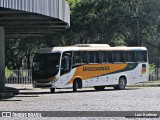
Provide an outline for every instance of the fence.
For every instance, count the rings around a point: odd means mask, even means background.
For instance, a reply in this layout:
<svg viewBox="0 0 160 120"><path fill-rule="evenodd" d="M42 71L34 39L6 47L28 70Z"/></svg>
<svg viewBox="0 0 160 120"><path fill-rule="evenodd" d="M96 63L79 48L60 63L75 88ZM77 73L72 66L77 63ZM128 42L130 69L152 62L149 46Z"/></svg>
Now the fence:
<svg viewBox="0 0 160 120"><path fill-rule="evenodd" d="M5 75L6 79L6 84L22 84L20 85L27 84L32 84L32 71L30 70L8 70L10 71L6 71Z"/></svg>
<svg viewBox="0 0 160 120"><path fill-rule="evenodd" d="M149 81L155 81L160 80L160 68L155 68L155 70L151 73L150 73L149 77Z"/></svg>
<svg viewBox="0 0 160 120"><path fill-rule="evenodd" d="M32 71L30 70L8 70L10 71L6 71L5 75L6 79L6 84L15 84L13 85L17 84L21 85L26 84L32 84ZM150 73L149 77L149 81L155 81L160 80L160 68L156 68L152 73Z"/></svg>

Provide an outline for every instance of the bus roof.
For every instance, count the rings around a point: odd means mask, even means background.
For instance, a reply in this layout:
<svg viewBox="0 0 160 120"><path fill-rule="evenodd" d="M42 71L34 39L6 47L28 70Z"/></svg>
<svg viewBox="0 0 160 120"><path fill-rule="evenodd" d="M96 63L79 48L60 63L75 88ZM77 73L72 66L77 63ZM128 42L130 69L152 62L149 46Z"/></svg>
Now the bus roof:
<svg viewBox="0 0 160 120"><path fill-rule="evenodd" d="M37 52L40 53L54 53L59 52L59 53L67 51L131 51L129 50L133 51L144 50L148 50L144 47L131 47L123 46L109 47L109 45L107 46L106 44L106 47L103 43L103 45L98 45L98 43L96 47L96 44L95 44L91 46L89 46L87 45L83 47L80 46L80 47L76 45L74 46L58 47L48 48L44 48ZM78 44L81 45L83 44ZM83 45L85 45L84 43Z"/></svg>
<svg viewBox="0 0 160 120"><path fill-rule="evenodd" d="M111 47L107 44L75 44L77 45L73 45L76 47Z"/></svg>

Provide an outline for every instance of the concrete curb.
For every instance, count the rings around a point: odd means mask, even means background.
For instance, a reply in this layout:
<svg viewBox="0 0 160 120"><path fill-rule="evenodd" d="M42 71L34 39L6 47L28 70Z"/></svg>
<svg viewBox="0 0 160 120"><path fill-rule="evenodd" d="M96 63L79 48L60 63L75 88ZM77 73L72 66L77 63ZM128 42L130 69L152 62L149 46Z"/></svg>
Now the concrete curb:
<svg viewBox="0 0 160 120"><path fill-rule="evenodd" d="M8 99L14 97L14 96L13 92L9 91L0 91L0 100L3 99Z"/></svg>
<svg viewBox="0 0 160 120"><path fill-rule="evenodd" d="M160 81L147 81L149 82L138 83L130 85L127 85L127 87L160 87Z"/></svg>
<svg viewBox="0 0 160 120"><path fill-rule="evenodd" d="M8 99L13 97L18 94L19 94L19 90L15 89L16 88L6 87L4 91L0 91L0 100L3 99Z"/></svg>

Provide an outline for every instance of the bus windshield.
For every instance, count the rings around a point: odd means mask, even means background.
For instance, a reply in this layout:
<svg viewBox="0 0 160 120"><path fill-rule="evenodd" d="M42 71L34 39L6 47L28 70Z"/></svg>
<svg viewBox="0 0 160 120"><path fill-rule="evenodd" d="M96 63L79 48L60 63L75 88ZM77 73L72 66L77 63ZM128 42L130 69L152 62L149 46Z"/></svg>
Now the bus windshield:
<svg viewBox="0 0 160 120"><path fill-rule="evenodd" d="M35 55L33 62L33 72L39 73L39 75L41 74L42 76L42 74L46 76L47 78L47 76L50 77L55 75L58 74L59 69L60 57L60 53L51 53L39 54L40 53L36 54Z"/></svg>

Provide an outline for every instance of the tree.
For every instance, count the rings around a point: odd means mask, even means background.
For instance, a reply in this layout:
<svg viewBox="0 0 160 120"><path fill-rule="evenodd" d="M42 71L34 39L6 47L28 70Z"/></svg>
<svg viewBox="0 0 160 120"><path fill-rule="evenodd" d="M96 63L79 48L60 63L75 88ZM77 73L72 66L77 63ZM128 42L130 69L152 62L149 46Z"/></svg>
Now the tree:
<svg viewBox="0 0 160 120"><path fill-rule="evenodd" d="M22 61L25 57L26 58L28 63L27 64L27 68L30 69L30 62L31 56L41 48L44 46L45 46L43 42L44 41L38 38L34 38L30 37L29 38L17 39L10 39L6 40L6 65L9 69L18 70L22 67Z"/></svg>

